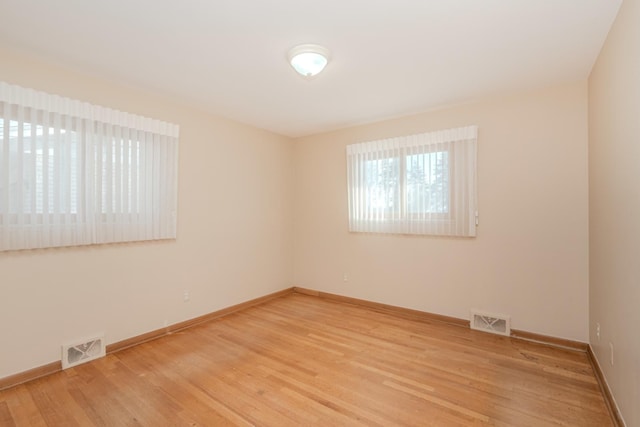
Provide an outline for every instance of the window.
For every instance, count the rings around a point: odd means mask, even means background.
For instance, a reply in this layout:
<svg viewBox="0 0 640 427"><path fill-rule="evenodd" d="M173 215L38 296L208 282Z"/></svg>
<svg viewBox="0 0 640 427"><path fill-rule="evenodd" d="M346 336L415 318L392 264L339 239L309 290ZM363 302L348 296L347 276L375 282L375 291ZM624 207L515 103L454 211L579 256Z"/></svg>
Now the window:
<svg viewBox="0 0 640 427"><path fill-rule="evenodd" d="M54 184L54 170L69 171L69 184L60 188L62 200L70 200L70 205L63 204L59 209L63 212L77 213L77 147L77 133L61 130L57 136L54 128L50 127L45 130L49 134L44 136L45 128L41 125L13 120L7 120L8 166L5 171L9 173L8 180L9 186L0 186L0 211L4 211L3 206L6 202L8 213L12 216L16 216L19 212L29 214L33 213L40 214L45 213L45 202L47 207L46 212L51 212L55 209ZM69 143L54 147L44 143L49 139L68 140ZM5 141L5 119L0 116L0 141ZM22 140L22 144L17 143Z"/></svg>
<svg viewBox="0 0 640 427"><path fill-rule="evenodd" d="M366 232L463 236L475 236L476 216L476 161L477 127L470 126L461 128L356 144L347 146L347 161L349 220L349 231Z"/></svg>
<svg viewBox="0 0 640 427"><path fill-rule="evenodd" d="M0 250L11 250L172 238L176 235L178 127L173 125L14 86L0 82Z"/></svg>

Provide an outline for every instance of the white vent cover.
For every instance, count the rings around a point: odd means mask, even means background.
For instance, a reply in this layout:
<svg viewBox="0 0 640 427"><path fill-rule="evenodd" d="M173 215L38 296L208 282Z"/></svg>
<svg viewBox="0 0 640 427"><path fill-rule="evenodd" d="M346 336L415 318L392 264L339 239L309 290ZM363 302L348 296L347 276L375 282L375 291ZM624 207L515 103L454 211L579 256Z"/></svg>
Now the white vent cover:
<svg viewBox="0 0 640 427"><path fill-rule="evenodd" d="M472 310L471 313L471 318L470 325L472 329L488 332L501 335L510 336L510 317L505 315L494 314Z"/></svg>
<svg viewBox="0 0 640 427"><path fill-rule="evenodd" d="M104 341L104 335L99 336L86 339L62 346L62 367L65 369L105 356L106 352Z"/></svg>

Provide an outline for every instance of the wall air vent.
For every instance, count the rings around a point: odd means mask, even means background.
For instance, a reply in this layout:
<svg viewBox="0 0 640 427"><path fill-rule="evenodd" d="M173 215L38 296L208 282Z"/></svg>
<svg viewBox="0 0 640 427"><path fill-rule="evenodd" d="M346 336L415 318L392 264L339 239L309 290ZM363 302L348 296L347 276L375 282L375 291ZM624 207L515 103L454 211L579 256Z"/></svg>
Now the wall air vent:
<svg viewBox="0 0 640 427"><path fill-rule="evenodd" d="M105 356L106 352L106 349L104 341L104 335L99 336L86 339L62 346L62 367L65 369Z"/></svg>
<svg viewBox="0 0 640 427"><path fill-rule="evenodd" d="M470 325L472 329L501 335L510 336L510 317L505 315L497 314L493 314L472 310L471 313L471 318Z"/></svg>

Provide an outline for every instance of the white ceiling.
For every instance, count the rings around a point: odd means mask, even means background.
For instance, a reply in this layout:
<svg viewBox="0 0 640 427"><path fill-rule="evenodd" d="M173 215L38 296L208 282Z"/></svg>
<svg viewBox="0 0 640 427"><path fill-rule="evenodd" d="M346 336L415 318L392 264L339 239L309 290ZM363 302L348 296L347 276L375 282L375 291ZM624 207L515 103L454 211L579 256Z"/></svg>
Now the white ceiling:
<svg viewBox="0 0 640 427"><path fill-rule="evenodd" d="M617 12L622 0L207 0L0 0L0 44L55 60L73 68L127 84L173 96L217 114L281 134L296 137L397 116L410 114L495 93L527 89L587 78ZM330 49L332 58L324 72L310 82L298 76L285 60L289 48L300 43L318 43Z"/></svg>

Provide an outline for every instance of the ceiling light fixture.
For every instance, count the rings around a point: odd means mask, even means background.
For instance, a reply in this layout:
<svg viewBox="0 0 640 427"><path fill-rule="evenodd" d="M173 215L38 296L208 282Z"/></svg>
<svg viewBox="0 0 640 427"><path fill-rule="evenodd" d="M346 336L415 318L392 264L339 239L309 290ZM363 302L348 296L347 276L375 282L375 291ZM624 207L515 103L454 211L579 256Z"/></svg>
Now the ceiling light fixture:
<svg viewBox="0 0 640 427"><path fill-rule="evenodd" d="M329 57L329 50L319 45L311 44L304 44L296 46L289 51L288 58L291 65L299 74L307 78L313 77L322 71L327 65Z"/></svg>

